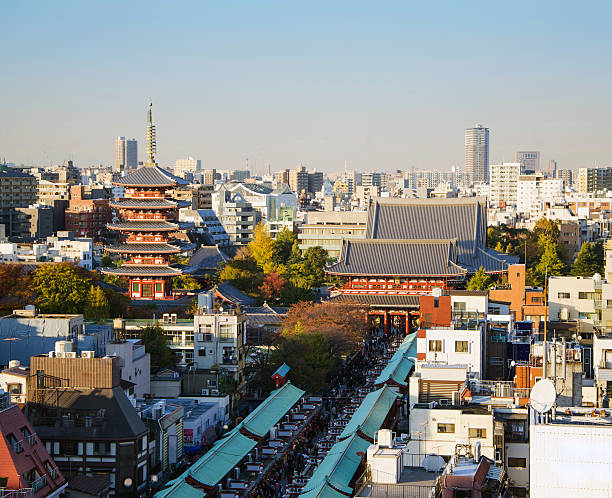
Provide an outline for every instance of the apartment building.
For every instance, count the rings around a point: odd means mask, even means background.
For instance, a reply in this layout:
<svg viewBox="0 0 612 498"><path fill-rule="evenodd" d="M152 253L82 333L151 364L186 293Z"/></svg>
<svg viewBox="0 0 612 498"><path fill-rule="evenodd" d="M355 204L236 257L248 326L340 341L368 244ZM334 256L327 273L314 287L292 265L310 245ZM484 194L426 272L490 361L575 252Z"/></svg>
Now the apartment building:
<svg viewBox="0 0 612 498"><path fill-rule="evenodd" d="M69 478L76 475L89 475L102 476L110 480L112 493L120 495L146 492L149 476L149 459L156 446L150 442L147 428L130 402L120 384L119 357L96 357L93 351L83 351L80 356L74 353L57 350L42 356L33 356L30 360L31 371L37 374L28 378L27 395L28 417L39 436L63 473Z"/></svg>
<svg viewBox="0 0 612 498"><path fill-rule="evenodd" d="M559 178L555 179L548 178L542 175L532 175L520 175L517 186L517 212L524 214L528 218L538 219L549 206L562 204L564 200L564 184L563 180Z"/></svg>
<svg viewBox="0 0 612 498"><path fill-rule="evenodd" d="M94 198L92 194L87 194L84 186L80 185L70 187L70 200L65 212L65 226L67 231L72 231L78 235L91 238L96 242L105 240L107 233L106 225L112 221L112 211L109 206L109 198Z"/></svg>
<svg viewBox="0 0 612 498"><path fill-rule="evenodd" d="M150 375L151 371L150 358L150 354L146 352L145 346L137 339L130 339L125 341L115 340L105 345L105 351L107 356L119 356L119 361L120 373L121 379L134 384L133 391L134 396L139 398L151 393L150 386Z"/></svg>
<svg viewBox="0 0 612 498"><path fill-rule="evenodd" d="M219 185L212 195L212 201L213 211L229 237L230 243L236 245L247 245L252 239L253 235L253 231L257 223L258 214L250 202L246 201L239 192L234 193L230 183L229 186L223 185Z"/></svg>
<svg viewBox="0 0 612 498"><path fill-rule="evenodd" d="M489 201L492 207L516 206L517 202L517 196L518 180L521 173L521 162L493 164L490 167L490 192Z"/></svg>
<svg viewBox="0 0 612 498"><path fill-rule="evenodd" d="M302 225L301 233L298 234L299 243L299 247L303 252L310 247L321 247L327 250L330 257L337 259L340 255L343 240L361 239L365 239L367 220L367 212L354 212L342 211L326 212L308 212Z"/></svg>

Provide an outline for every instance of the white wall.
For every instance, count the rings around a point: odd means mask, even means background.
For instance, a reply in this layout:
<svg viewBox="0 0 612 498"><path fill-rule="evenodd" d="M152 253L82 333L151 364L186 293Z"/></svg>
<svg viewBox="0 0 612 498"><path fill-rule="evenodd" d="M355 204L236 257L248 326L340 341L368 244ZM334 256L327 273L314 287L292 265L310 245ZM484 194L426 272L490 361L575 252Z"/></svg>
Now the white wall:
<svg viewBox="0 0 612 498"><path fill-rule="evenodd" d="M432 329L427 329L425 339L417 339L417 353L425 353L427 359L417 362L417 372L420 368L420 364L432 362L442 362L452 365L466 365L469 371L480 377L482 372L482 334L480 330ZM437 352L429 351L429 342L433 340L438 340L442 341L442 352ZM467 341L468 345L468 352L456 352L456 341Z"/></svg>
<svg viewBox="0 0 612 498"><path fill-rule="evenodd" d="M435 454L445 456L449 456L454 454L456 444L460 443L474 445L480 441L482 454L494 460L493 433L493 416L491 412L482 414L464 413L460 410L450 409L419 409L410 410L410 430L411 440L408 445L410 453L429 454ZM486 429L486 438L469 438L469 428ZM438 424L455 424L455 433L438 433Z"/></svg>
<svg viewBox="0 0 612 498"><path fill-rule="evenodd" d="M530 497L535 498L575 498L579 497L602 498L612 496L612 427L593 425L553 424L535 424L530 426Z"/></svg>

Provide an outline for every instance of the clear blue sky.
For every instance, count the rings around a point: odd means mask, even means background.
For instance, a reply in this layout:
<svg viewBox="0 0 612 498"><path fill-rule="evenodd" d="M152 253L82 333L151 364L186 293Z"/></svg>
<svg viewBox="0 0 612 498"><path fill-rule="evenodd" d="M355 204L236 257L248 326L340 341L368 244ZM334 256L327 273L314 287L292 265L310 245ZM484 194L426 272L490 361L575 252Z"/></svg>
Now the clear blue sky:
<svg viewBox="0 0 612 498"><path fill-rule="evenodd" d="M342 170L345 158L357 170L406 168L441 169L464 165L464 129L478 122L491 128L491 161L512 159L514 150L541 150L544 161L555 157L562 168L612 164L611 100L612 47L611 2L390 2L329 1L105 2L47 0L36 2L2 2L0 94L2 101L0 121L0 156L10 162L47 163L73 158L79 166L113 162L113 141L119 134L139 139L139 157L143 159L146 104L152 97L158 129L158 159L163 165L189 155L202 159L206 167L242 168L246 157L259 166L268 161L274 170L302 164L325 171Z"/></svg>

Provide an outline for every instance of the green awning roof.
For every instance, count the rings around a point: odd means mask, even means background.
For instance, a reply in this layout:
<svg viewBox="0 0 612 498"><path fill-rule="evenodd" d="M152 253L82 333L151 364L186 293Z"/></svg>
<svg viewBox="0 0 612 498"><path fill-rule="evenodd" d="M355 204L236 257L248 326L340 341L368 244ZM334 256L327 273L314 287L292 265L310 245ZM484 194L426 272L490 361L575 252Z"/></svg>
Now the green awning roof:
<svg viewBox="0 0 612 498"><path fill-rule="evenodd" d="M301 497L312 498L348 498L345 494L341 493L332 487L327 481L322 482L316 487L300 495Z"/></svg>
<svg viewBox="0 0 612 498"><path fill-rule="evenodd" d="M370 443L355 434L346 439L335 444L329 451L304 487L300 496L332 496L318 494L326 484L333 486L333 488L352 495L352 489L349 485L362 461L362 456L357 453L365 454Z"/></svg>
<svg viewBox="0 0 612 498"><path fill-rule="evenodd" d="M257 407L238 425L236 429L244 428L249 432L259 437L264 437L269 431L297 402L306 392L288 382L280 388L271 392L269 396Z"/></svg>
<svg viewBox="0 0 612 498"><path fill-rule="evenodd" d="M204 497L206 493L203 491L195 488L190 485L184 481L180 481L174 486L156 493L155 498L175 497L188 498L200 498Z"/></svg>
<svg viewBox="0 0 612 498"><path fill-rule="evenodd" d="M395 381L398 385L407 386L406 380L411 370L414 366L416 357L417 349L416 333L412 333L405 338L389 362L375 381L375 385L381 385L391 380Z"/></svg>
<svg viewBox="0 0 612 498"><path fill-rule="evenodd" d="M340 440L346 439L359 430L365 435L373 439L376 433L382 426L391 408L396 400L400 395L385 385L384 387L367 395L353 415L340 436Z"/></svg>

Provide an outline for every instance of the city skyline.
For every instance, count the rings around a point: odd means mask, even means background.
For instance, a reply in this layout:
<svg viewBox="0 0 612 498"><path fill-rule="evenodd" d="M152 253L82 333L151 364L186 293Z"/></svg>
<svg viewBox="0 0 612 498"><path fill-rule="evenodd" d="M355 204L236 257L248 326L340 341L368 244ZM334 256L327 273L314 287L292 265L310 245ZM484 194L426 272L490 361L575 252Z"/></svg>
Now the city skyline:
<svg viewBox="0 0 612 498"><path fill-rule="evenodd" d="M193 4L180 10L171 6L136 3L124 6L118 18L110 5L71 4L63 8L41 2L4 6L5 27L0 38L12 50L6 54L0 90L5 98L5 118L0 125L0 156L14 163L47 164L73 159L78 166L113 163L113 142L117 136L132 136L143 143L144 109L150 97L155 103L160 148L159 163L167 166L188 155L202 160L203 168L241 169L246 157L261 170L269 162L272 172L301 165L326 172L343 170L345 161L357 171L405 169L448 170L454 165L464 169L464 130L478 122L491 129L490 163L511 161L517 150L540 150L543 164L554 158L562 169L610 165L606 116L612 108L605 83L612 52L605 22L611 6L599 2L576 8L546 2L485 9L449 4L443 10L390 2L383 7L343 3L294 6L273 3L266 6Z"/></svg>

